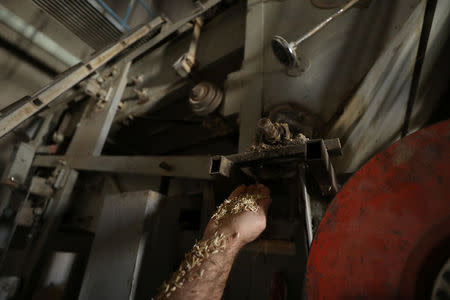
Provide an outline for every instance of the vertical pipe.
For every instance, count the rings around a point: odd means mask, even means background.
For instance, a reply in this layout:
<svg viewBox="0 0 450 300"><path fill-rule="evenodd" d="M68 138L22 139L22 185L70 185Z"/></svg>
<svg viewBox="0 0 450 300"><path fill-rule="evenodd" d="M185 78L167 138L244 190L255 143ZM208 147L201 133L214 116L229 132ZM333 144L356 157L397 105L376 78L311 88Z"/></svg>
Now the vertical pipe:
<svg viewBox="0 0 450 300"><path fill-rule="evenodd" d="M300 164L298 170L299 192L302 201L299 201L299 210L304 211L305 222L305 226L307 237L308 247L310 248L312 243L313 237L312 217L309 192L308 193L305 181L305 168L304 164Z"/></svg>
<svg viewBox="0 0 450 300"><path fill-rule="evenodd" d="M401 137L405 137L409 131L410 120L412 115L415 99L418 91L423 63L425 59L427 47L435 12L437 3L437 0L427 0L419 43L413 73L407 104L403 125L401 131Z"/></svg>

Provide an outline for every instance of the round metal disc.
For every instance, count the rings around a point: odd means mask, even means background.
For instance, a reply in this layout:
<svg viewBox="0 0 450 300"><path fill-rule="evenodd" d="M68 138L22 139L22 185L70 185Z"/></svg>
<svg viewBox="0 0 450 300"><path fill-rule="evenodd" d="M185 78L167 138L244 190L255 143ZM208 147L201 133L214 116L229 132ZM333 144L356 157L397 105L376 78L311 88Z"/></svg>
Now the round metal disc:
<svg viewBox="0 0 450 300"><path fill-rule="evenodd" d="M274 54L281 63L289 67L293 67L295 64L297 58L296 57L295 49L293 49L291 45L285 39L280 36L274 36L271 43Z"/></svg>
<svg viewBox="0 0 450 300"><path fill-rule="evenodd" d="M450 121L445 121L402 139L374 157L349 180L331 203L315 235L307 265L306 286L309 299L430 299L434 281L443 265L450 255L450 156L448 152L450 145Z"/></svg>

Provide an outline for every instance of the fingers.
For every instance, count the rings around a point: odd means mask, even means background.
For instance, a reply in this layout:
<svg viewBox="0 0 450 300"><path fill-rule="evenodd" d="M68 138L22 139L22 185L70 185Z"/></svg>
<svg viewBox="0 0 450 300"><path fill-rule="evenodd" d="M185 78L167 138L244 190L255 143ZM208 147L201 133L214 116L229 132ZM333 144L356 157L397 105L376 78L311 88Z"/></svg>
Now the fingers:
<svg viewBox="0 0 450 300"><path fill-rule="evenodd" d="M245 193L247 189L246 185L241 185L239 186L230 194L229 199L231 199L239 196Z"/></svg>
<svg viewBox="0 0 450 300"><path fill-rule="evenodd" d="M246 185L241 185L234 190L230 195L229 198L230 199L237 197L244 194L251 194L249 195L256 194L261 196L261 197L258 202L265 212L266 213L272 201L270 195L270 191L267 187L262 184L258 184L254 185L251 185L247 187Z"/></svg>

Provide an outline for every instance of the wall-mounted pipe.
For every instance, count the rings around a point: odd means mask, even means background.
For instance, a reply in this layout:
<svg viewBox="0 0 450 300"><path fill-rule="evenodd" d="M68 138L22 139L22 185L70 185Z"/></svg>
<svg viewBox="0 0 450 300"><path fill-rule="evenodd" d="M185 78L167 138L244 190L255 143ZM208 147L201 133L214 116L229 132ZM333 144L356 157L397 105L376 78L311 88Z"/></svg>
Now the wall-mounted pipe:
<svg viewBox="0 0 450 300"><path fill-rule="evenodd" d="M22 19L14 14L5 7L0 4L0 23L2 23L15 32L19 34L50 55L63 63L69 67L74 65L80 62L80 59L69 52L54 41L46 35L39 31L33 26L26 22Z"/></svg>

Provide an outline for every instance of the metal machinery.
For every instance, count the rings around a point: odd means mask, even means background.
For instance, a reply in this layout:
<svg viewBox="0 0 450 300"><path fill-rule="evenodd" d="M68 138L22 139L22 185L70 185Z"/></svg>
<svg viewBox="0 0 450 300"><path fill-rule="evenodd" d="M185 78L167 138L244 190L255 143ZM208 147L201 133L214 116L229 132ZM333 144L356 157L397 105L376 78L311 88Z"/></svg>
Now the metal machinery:
<svg viewBox="0 0 450 300"><path fill-rule="evenodd" d="M413 294L438 297L449 288L447 254L450 207L447 200L449 125L447 121L401 140L363 165L373 156L400 138L423 128L440 108L447 88L448 36L450 4L447 0L351 1L330 0L242 1L201 0L176 2L176 8L130 30L127 21L135 1L131 1L124 18L98 13L109 9L102 1L67 1L37 0L33 1L97 51L64 72L44 88L0 110L0 137L17 136L16 150L2 173L0 191L0 299L148 299L181 259L183 253L201 233L215 207L236 184L261 182L271 187L273 200L266 232L237 258L224 297L228 299L300 299L304 277L306 295L312 298L353 296L414 299ZM287 40L315 28L293 44ZM174 1L162 1L158 7L173 7ZM150 14L144 1L137 1ZM415 283L421 290L410 290ZM429 260L434 252L439 259Z"/></svg>
<svg viewBox="0 0 450 300"><path fill-rule="evenodd" d="M450 218L449 209L450 189L445 184L449 182L449 173L447 169L450 162L445 150L449 145L450 122L446 121L422 130L399 141L374 157L349 180L331 204L318 229L308 261L306 286L308 295L313 299L348 297L379 297L385 299L444 299L449 297L449 288ZM441 280L445 272L447 278Z"/></svg>

